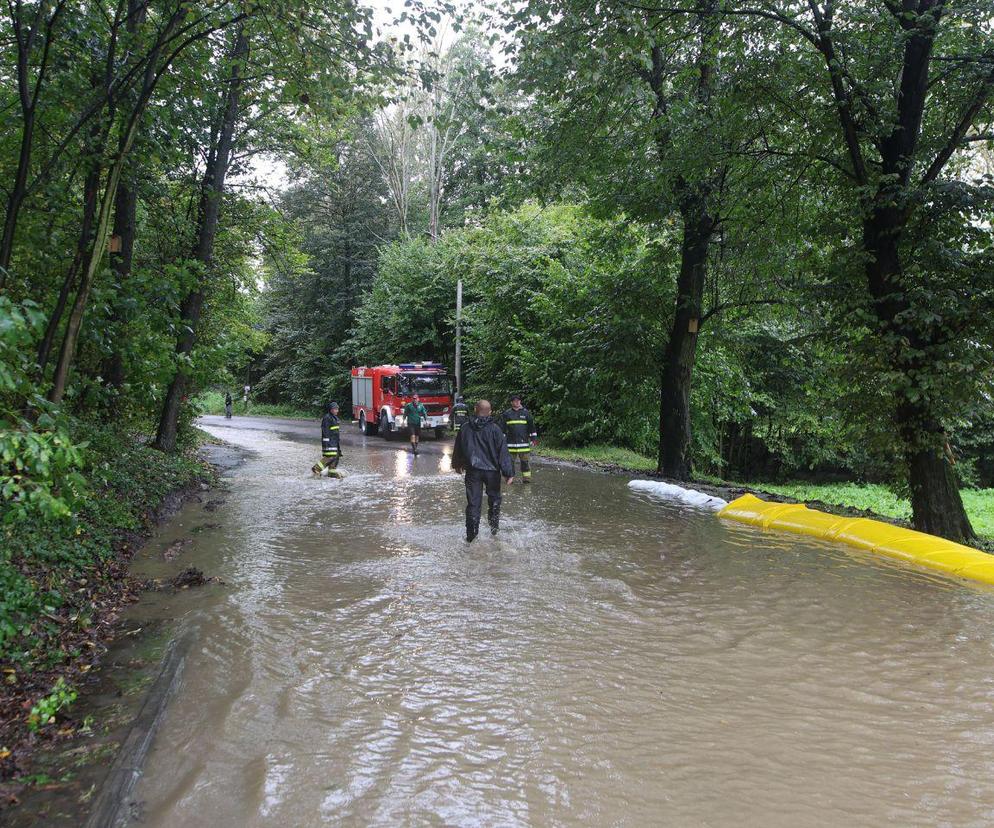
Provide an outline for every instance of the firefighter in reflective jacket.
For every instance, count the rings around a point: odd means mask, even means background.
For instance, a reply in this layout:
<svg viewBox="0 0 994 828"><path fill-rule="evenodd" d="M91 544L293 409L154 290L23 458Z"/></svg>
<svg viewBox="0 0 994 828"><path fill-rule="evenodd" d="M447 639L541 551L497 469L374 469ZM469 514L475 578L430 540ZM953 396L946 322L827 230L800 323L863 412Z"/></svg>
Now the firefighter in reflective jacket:
<svg viewBox="0 0 994 828"><path fill-rule="evenodd" d="M469 419L469 409L461 395L457 395L450 416L450 423L452 430L458 434L462 425Z"/></svg>
<svg viewBox="0 0 994 828"><path fill-rule="evenodd" d="M338 415L339 407L337 402L331 402L322 420L321 426L322 430L322 459L312 467L312 471L323 476L342 477L341 473L336 469L342 455L340 444L340 421Z"/></svg>
<svg viewBox="0 0 994 828"><path fill-rule="evenodd" d="M531 447L537 442L537 434L531 413L523 406L519 395L513 395L511 399L511 407L504 412L501 417L501 425L506 437L509 451L512 458L512 462L516 459L520 461L521 475L524 483L530 483L531 479L530 462L530 455Z"/></svg>

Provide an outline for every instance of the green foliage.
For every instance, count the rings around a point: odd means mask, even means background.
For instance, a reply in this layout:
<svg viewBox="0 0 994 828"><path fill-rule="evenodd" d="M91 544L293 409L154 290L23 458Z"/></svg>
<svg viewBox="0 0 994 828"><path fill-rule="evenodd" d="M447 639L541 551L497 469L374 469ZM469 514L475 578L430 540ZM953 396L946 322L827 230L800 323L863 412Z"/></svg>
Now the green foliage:
<svg viewBox="0 0 994 828"><path fill-rule="evenodd" d="M542 428L572 446L605 441L650 453L655 445L657 356L662 352L665 322L656 309L668 305L669 280L658 276L662 266L645 229L629 222L597 220L581 207L565 204L544 208L528 203L512 213L492 215L479 229L462 232L452 265L453 276L464 275L469 289L466 316L466 382L473 392L490 396L499 407L512 392L524 393Z"/></svg>
<svg viewBox="0 0 994 828"><path fill-rule="evenodd" d="M93 603L103 591L115 588L111 566L116 544L126 535L147 528L155 510L168 494L189 484L204 474L204 469L192 454L163 455L120 428L75 422L70 437L80 447L81 473L88 485L75 501L71 515L56 522L35 511L14 522L0 528L0 661L27 667L55 665L73 656L60 643L87 628L93 622Z"/></svg>
<svg viewBox="0 0 994 828"><path fill-rule="evenodd" d="M15 305L7 296L0 296L0 515L5 524L35 515L52 520L68 517L72 504L83 488L83 479L78 473L80 455L57 411L35 392L31 376L31 362L26 353L44 320L35 303L28 301Z"/></svg>
<svg viewBox="0 0 994 828"><path fill-rule="evenodd" d="M304 410L319 410L328 399L348 397L349 358L340 351L350 332L354 311L372 283L376 270L377 246L392 234L385 206L385 189L374 164L361 144L365 128L359 125L357 138L339 141L330 151L334 156L315 165L308 176L285 193L281 210L295 224L278 245L269 245L266 268L267 282L261 297L261 314L268 340L257 369L262 373L255 383L254 395L269 403L285 402Z"/></svg>
<svg viewBox="0 0 994 828"><path fill-rule="evenodd" d="M59 677L48 695L40 699L32 706L28 718L28 726L31 731L36 732L44 725L53 724L58 713L73 703L77 698L78 694L76 690L67 686L64 678Z"/></svg>
<svg viewBox="0 0 994 828"><path fill-rule="evenodd" d="M644 355L661 352L664 323L652 309L668 299L669 280L656 278L661 265L646 231L630 222L598 220L576 205L562 204L544 208L528 203L511 213L494 213L478 227L450 231L438 241L404 238L382 248L376 280L357 311L352 336L343 348L359 365L432 358L452 366L456 282L464 280L465 374L470 394L491 397L499 407L514 390L525 394L545 431L574 446L604 440L647 451L654 445L657 361Z"/></svg>
<svg viewBox="0 0 994 828"><path fill-rule="evenodd" d="M436 243L420 238L403 238L381 249L376 278L357 310L352 335L344 346L344 351L355 358L355 364L377 364L416 360L434 360L450 363L454 352L454 311L457 275L453 267L460 235L452 233Z"/></svg>

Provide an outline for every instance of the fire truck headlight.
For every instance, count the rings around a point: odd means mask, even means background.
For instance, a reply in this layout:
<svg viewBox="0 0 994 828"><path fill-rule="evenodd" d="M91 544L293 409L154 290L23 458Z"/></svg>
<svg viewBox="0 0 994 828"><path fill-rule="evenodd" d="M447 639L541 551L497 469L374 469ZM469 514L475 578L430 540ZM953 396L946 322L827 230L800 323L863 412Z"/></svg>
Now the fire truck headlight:
<svg viewBox="0 0 994 828"><path fill-rule="evenodd" d="M449 412L449 408L447 407L443 407L442 412L444 414Z"/></svg>

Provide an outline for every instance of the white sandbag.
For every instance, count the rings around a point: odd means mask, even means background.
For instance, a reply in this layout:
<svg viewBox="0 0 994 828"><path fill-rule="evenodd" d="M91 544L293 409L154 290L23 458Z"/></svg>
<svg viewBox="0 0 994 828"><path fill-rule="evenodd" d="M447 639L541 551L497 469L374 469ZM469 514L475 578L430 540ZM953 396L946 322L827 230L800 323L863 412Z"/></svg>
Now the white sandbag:
<svg viewBox="0 0 994 828"><path fill-rule="evenodd" d="M645 480L632 480L628 484L631 489L663 499L677 501L689 505L714 511L718 511L727 505L727 501L715 496L708 495L699 491L659 481Z"/></svg>

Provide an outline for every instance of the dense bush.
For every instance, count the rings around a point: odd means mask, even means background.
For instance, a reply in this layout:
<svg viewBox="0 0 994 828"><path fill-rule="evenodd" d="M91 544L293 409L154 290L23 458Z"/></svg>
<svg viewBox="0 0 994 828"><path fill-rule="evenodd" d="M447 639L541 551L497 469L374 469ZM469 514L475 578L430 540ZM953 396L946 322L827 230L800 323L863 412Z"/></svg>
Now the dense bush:
<svg viewBox="0 0 994 828"><path fill-rule="evenodd" d="M521 392L535 411L543 431L568 444L614 443L644 452L654 452L658 415L657 391L658 361L664 342L666 318L658 310L668 306L671 283L644 230L634 223L597 220L581 207L565 204L544 208L530 203L511 213L494 215L481 228L460 232L450 268L467 280L470 300L466 312L466 377L470 391L492 397L499 406L514 392Z"/></svg>

